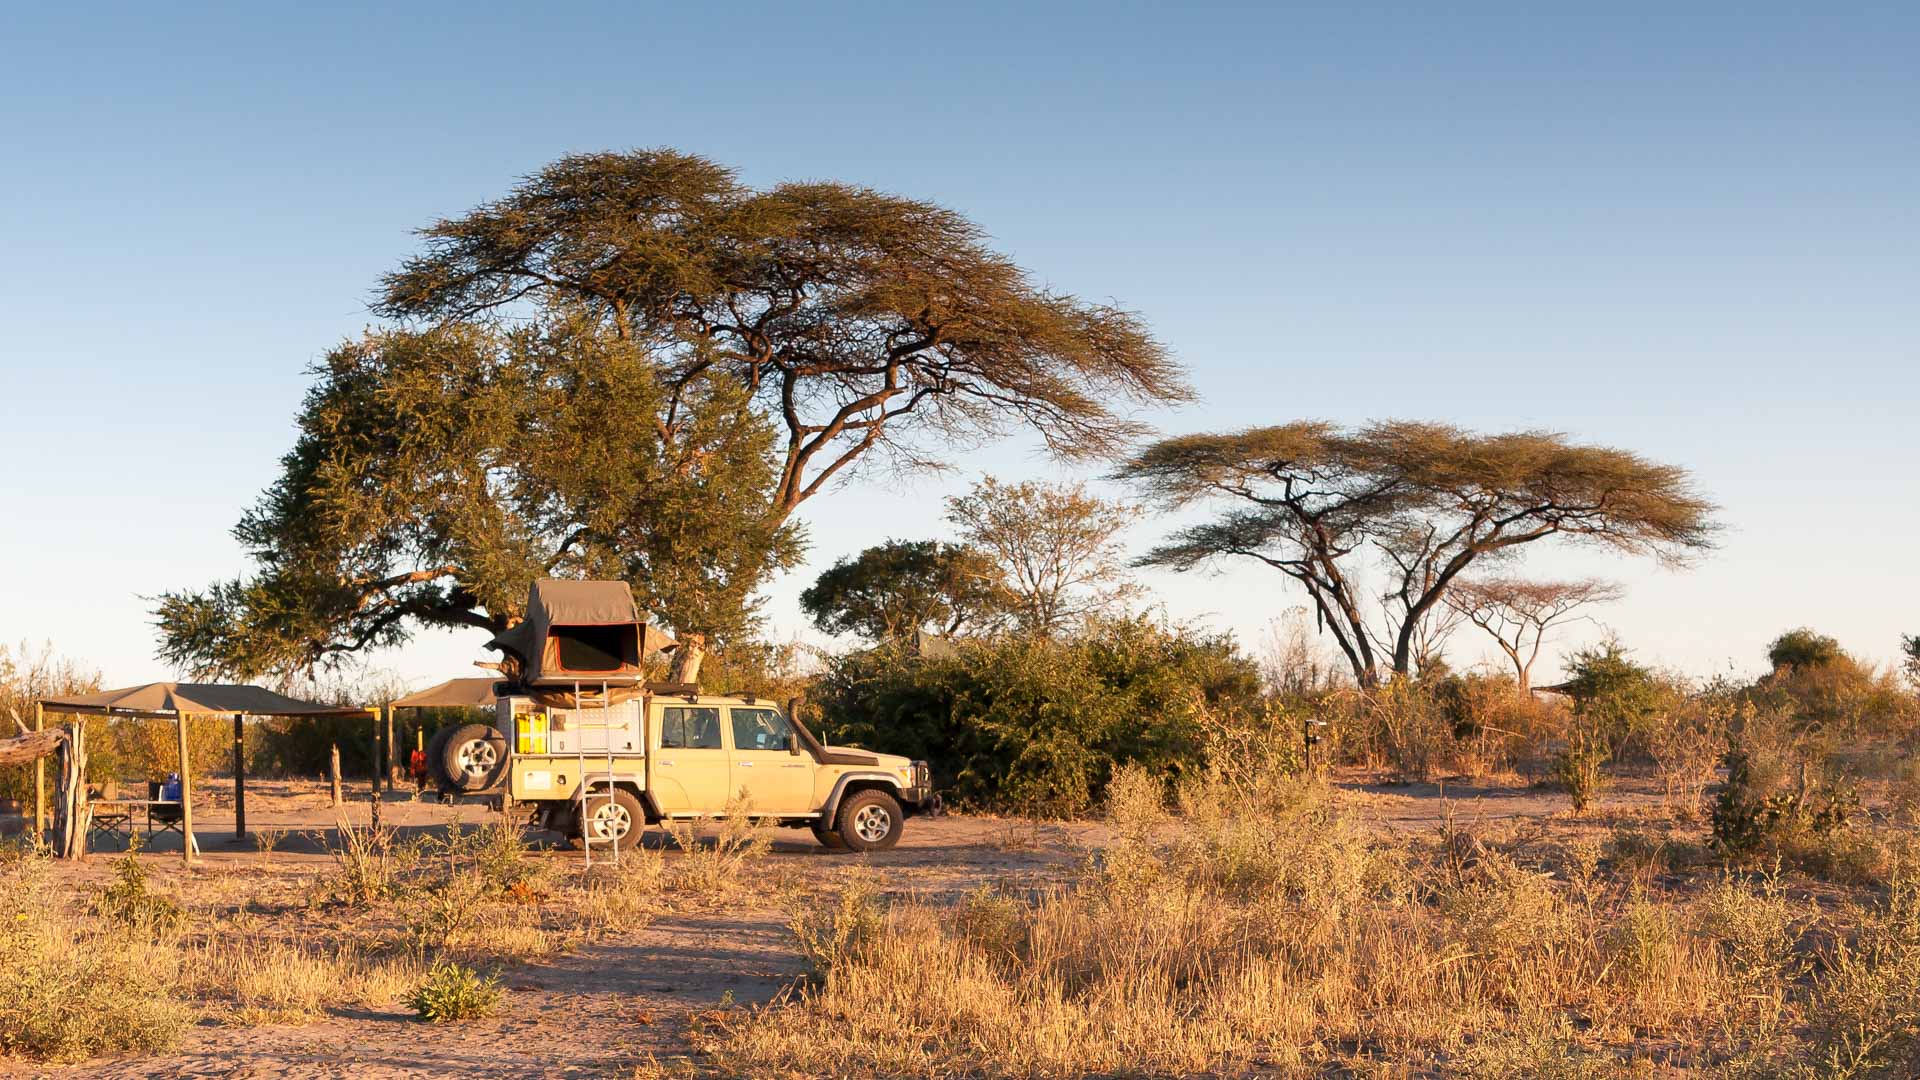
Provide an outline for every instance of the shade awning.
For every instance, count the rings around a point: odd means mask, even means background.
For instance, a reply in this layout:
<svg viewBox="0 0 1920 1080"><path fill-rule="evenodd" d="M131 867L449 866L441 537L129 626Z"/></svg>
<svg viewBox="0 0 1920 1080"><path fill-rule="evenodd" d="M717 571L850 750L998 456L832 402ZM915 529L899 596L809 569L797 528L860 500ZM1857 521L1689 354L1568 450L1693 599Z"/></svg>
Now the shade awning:
<svg viewBox="0 0 1920 1080"><path fill-rule="evenodd" d="M170 718L186 713L280 716L370 716L369 709L320 704L292 698L254 685L159 682L69 697L39 701L46 711L94 715L122 715Z"/></svg>
<svg viewBox="0 0 1920 1080"><path fill-rule="evenodd" d="M396 707L456 707L491 708L497 702L492 688L497 680L491 677L453 678L437 685L394 700L391 704Z"/></svg>

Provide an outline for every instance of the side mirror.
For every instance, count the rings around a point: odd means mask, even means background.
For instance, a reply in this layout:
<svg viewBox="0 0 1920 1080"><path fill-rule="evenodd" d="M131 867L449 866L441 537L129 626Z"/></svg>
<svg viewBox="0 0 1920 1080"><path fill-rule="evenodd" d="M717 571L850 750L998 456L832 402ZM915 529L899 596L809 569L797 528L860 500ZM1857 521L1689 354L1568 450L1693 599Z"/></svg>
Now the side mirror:
<svg viewBox="0 0 1920 1080"><path fill-rule="evenodd" d="M790 754L799 755L801 752L800 742L796 733L790 732L786 737L787 747Z"/></svg>

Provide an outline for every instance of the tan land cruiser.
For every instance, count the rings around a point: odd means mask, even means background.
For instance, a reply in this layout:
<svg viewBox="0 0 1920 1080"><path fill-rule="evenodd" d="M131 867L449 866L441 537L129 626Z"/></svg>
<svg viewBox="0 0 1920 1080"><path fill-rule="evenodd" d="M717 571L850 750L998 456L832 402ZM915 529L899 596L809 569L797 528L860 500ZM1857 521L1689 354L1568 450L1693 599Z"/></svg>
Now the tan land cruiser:
<svg viewBox="0 0 1920 1080"><path fill-rule="evenodd" d="M467 725L436 741L432 763L443 788L473 792L501 787L517 803L533 805L537 824L594 845L632 843L643 824L744 814L810 830L825 847L883 851L897 843L907 817L942 812L927 763L858 749L824 746L787 711L764 699L701 694L695 687L643 682L638 673L648 631L623 582L539 581L532 587L526 620L494 641L511 658L514 677L496 686L496 725Z"/></svg>

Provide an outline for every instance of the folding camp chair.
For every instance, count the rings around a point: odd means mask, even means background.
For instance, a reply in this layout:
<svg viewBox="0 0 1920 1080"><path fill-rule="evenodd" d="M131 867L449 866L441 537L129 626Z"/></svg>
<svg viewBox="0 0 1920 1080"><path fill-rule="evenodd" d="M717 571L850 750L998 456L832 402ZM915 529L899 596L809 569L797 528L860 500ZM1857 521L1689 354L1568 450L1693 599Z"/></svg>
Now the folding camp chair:
<svg viewBox="0 0 1920 1080"><path fill-rule="evenodd" d="M131 847L134 839L132 807L118 799L100 799L89 802L89 841L95 835L111 836L119 840L123 849Z"/></svg>
<svg viewBox="0 0 1920 1080"><path fill-rule="evenodd" d="M163 783L157 781L148 781L148 838L166 831L173 831L182 835L184 840L184 809L178 800L162 800Z"/></svg>

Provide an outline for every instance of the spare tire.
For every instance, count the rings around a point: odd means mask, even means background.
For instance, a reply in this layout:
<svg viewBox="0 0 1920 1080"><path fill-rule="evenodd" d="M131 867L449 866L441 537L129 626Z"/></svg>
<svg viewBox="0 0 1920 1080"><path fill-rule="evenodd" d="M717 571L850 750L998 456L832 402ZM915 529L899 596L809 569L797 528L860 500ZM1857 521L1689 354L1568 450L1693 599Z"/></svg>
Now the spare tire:
<svg viewBox="0 0 1920 1080"><path fill-rule="evenodd" d="M508 759L506 739L495 727L482 724L467 724L454 729L446 738L438 754L429 758L437 767L436 782L445 790L463 793L483 791L496 785L505 774Z"/></svg>

